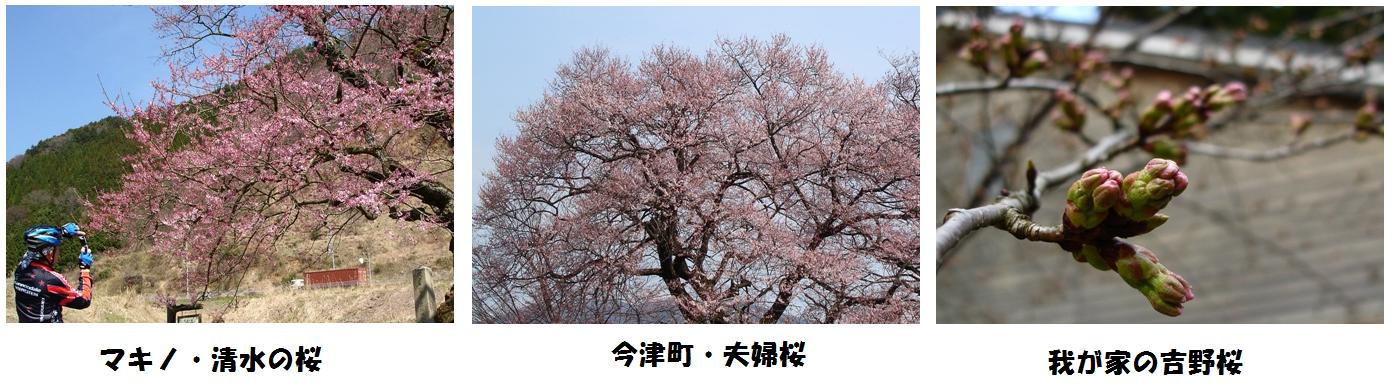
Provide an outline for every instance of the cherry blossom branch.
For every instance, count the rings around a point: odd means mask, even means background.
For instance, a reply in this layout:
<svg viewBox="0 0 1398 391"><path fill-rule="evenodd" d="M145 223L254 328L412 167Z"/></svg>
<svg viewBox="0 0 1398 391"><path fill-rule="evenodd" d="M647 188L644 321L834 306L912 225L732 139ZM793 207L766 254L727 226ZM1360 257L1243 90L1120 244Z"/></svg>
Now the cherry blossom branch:
<svg viewBox="0 0 1398 391"><path fill-rule="evenodd" d="M1029 237L1050 241L1053 236L1043 229L1012 220L1011 213L1020 213L1027 219L1038 208L1038 201L1043 189L1056 187L1091 167L1102 163L1134 146L1137 134L1136 130L1124 129L1104 138L1075 161L1032 176L1030 189L1011 193L988 205L967 209L950 209L944 218L943 224L937 228L936 241L939 270L944 263L943 254L958 244L960 240L975 230L992 226L1005 229L1013 234L1017 231Z"/></svg>
<svg viewBox="0 0 1398 391"><path fill-rule="evenodd" d="M1295 41L1297 31L1324 31L1343 23L1347 23L1354 20L1371 15L1382 12L1382 7L1356 7L1350 10L1324 18L1318 19L1312 22L1305 28L1293 28L1284 30L1282 36L1269 47L1269 53L1279 48L1290 44Z"/></svg>
<svg viewBox="0 0 1398 391"><path fill-rule="evenodd" d="M972 231L989 226L1000 227L1023 239L1033 236L1056 238L1045 230L1019 221L1012 221L1011 210L1016 210L1031 216L1037 207L1038 199L1043 189L1055 186L1137 145L1141 133L1173 132L1180 121L1191 121L1191 115L1207 117L1207 112L1192 114L1196 107L1207 107L1211 105L1222 107L1244 99L1241 85L1230 85L1226 87L1212 86L1207 91L1194 88L1182 99L1171 100L1168 93L1162 93L1153 108L1143 116L1143 128L1134 130L1128 129L1118 131L1099 142L1076 161L1038 175L1031 164L1029 171L1029 189L1006 197L987 207L966 210L954 209L949 211L943 226L938 228L938 253L939 259L963 237ZM968 214L966 220L958 219L959 214Z"/></svg>
<svg viewBox="0 0 1398 391"><path fill-rule="evenodd" d="M979 93L1009 90L1031 90L1051 92L1056 92L1062 89L1066 89L1077 98L1080 99L1099 112L1105 115L1106 111L1101 106L1093 97L1081 93L1075 89L1073 83L1049 79L1035 78L1011 78L999 81L989 80L974 82L960 83L956 82L940 84L936 89L936 96L940 98L972 93Z"/></svg>
<svg viewBox="0 0 1398 391"><path fill-rule="evenodd" d="M1095 269L1116 271L1127 284L1143 293L1156 311L1168 316L1180 316L1182 304L1195 298L1186 280L1165 268L1150 250L1124 240L1151 231L1169 220L1160 211L1186 188L1189 180L1179 168L1189 152L1216 157L1267 162L1331 146L1350 138L1383 137L1380 102L1372 91L1365 92L1366 104L1354 118L1354 132L1300 141L1310 116L1293 115L1291 144L1263 150L1251 150L1204 143L1196 140L1237 121L1255 119L1263 107L1274 106L1302 96L1342 88L1351 94L1364 83L1374 84L1376 42L1382 35L1381 26L1358 34L1341 44L1344 60L1336 66L1311 67L1335 63L1331 61L1307 64L1293 75L1291 51L1282 54L1283 71L1276 79L1256 82L1261 96L1248 100L1248 85L1237 81L1205 87L1195 86L1179 96L1163 90L1145 112L1138 112L1128 84L1132 70L1127 66L1120 79L1106 74L1106 84L1116 88L1118 100L1107 109L1078 90L1086 76L1099 70L1102 52L1085 53L1081 47L1072 46L1060 63L1072 66L1073 73L1061 81L1030 78L1029 73L1044 69L1049 59L1037 52L1042 44L1024 42L1022 21L1014 21L1007 34L992 45L977 22L970 27L970 40L959 55L989 75L996 48L1009 74L986 81L966 81L937 85L937 98L976 93L988 116L990 92L1015 90L1055 92L1055 97L1036 112L1031 110L1006 148L991 148L991 168L978 180L967 209L949 209L937 231L938 270L944 267L950 254L964 238L985 227L995 227L1019 239L1053 243ZM1019 191L999 190L999 196L983 206L982 197L993 196L995 183L1002 183L1021 143L1054 106L1054 126L1080 136L1085 118L1082 101L1111 120L1116 132L1096 143L1084 138L1092 148L1070 163L1040 174L1029 161L1027 188ZM1073 179L1061 225L1038 224L1031 218L1040 205L1042 190ZM1139 28L1115 53L1120 56L1137 50L1145 40L1196 9L1182 6ZM1142 169L1125 176L1106 167L1092 168L1134 147L1154 156ZM1259 70L1238 64L1237 43L1243 38L1235 38L1230 47L1233 64L1245 79L1258 77ZM1239 75L1215 70L1217 63L1211 62L1195 73L1211 78ZM1263 62L1261 73L1269 76L1275 67ZM1360 17L1373 11L1348 13L1346 18ZM1264 62L1271 54L1270 49L1263 54Z"/></svg>
<svg viewBox="0 0 1398 391"><path fill-rule="evenodd" d="M1028 210L1033 204L1026 193L1018 192L1008 196L1004 197L992 204L969 209L949 209L943 220L943 224L936 229L936 241L939 271L945 261L943 254L952 248L956 247L960 240L976 230L987 227L1002 225L1006 220L1006 213L1010 210Z"/></svg>
<svg viewBox="0 0 1398 391"><path fill-rule="evenodd" d="M1032 221L1032 217L1018 210L1011 208L1004 212L1003 218L995 227L1004 230L1019 239L1025 240L1057 243L1066 239L1063 225L1045 226Z"/></svg>
<svg viewBox="0 0 1398 391"><path fill-rule="evenodd" d="M1340 133L1326 137L1264 150L1251 150L1193 141L1186 141L1182 143L1189 153L1222 158L1262 162L1272 161L1327 147L1352 138L1352 133Z"/></svg>
<svg viewBox="0 0 1398 391"><path fill-rule="evenodd" d="M998 160L993 161L973 193L969 205L975 205L980 203L990 187L1001 175L1001 167L1016 155L1018 151L1029 139L1030 133L1054 110L1056 99L1048 99L1036 109L1025 113L1030 115L1019 127L1015 137L1000 155ZM1110 120L1114 130L1123 127L1117 116L1111 115L1090 97L1079 93L1084 81L1075 71L1062 76L1062 87L1054 89L1056 93L1079 97L1087 101L1096 110ZM1100 32L1105 28L1109 12L1104 12L1091 29L1082 47L1089 48L1094 46ZM1089 145L1094 145L1094 141L1080 132L1075 132L1080 140ZM1010 29L1011 43L1017 34L1014 24ZM1012 71L1011 76L1016 74Z"/></svg>
<svg viewBox="0 0 1398 391"><path fill-rule="evenodd" d="M1050 79L1034 78L1009 78L1000 81L990 80L976 82L962 83L953 82L939 85L936 90L936 97L950 97L964 94L1011 90L1026 90L1052 92L1058 94L1068 94L1079 100L1085 102L1094 110L1100 114L1112 120L1115 125L1119 126L1121 124L1092 96L1079 92L1075 83ZM1080 132L1073 132L1082 141L1089 146L1097 143L1093 139Z"/></svg>

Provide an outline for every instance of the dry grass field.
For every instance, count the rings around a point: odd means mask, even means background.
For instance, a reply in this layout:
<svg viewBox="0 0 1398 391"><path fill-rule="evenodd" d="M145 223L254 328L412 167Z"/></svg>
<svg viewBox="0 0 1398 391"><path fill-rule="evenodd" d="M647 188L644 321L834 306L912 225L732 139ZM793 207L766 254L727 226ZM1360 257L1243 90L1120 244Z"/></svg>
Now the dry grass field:
<svg viewBox="0 0 1398 391"><path fill-rule="evenodd" d="M327 248L329 238L306 235L292 235L283 240L284 245L273 257L249 270L237 297L221 296L204 301L203 322L299 323L340 322L365 323L414 322L411 270L423 265L432 268L433 287L439 302L452 285L454 276L453 254L448 250L450 235L442 229L419 229L404 223L380 219L376 221L354 224L335 239L336 263L339 268L355 265L360 257L367 258L370 275L368 286L313 289L291 289L289 280L302 278L304 271L332 268ZM114 253L96 254L94 304L85 310L65 309L63 318L68 322L165 322L165 311L155 300L156 294L173 285L179 275L178 262L165 259L147 249L125 249ZM6 322L16 322L11 278L6 280ZM66 270L65 275L76 284L76 270Z"/></svg>

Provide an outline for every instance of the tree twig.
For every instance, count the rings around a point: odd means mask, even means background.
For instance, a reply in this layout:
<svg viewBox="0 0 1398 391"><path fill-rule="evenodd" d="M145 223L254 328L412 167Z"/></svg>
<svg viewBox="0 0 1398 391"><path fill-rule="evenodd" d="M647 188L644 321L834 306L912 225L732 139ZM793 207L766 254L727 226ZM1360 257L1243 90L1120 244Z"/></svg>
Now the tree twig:
<svg viewBox="0 0 1398 391"><path fill-rule="evenodd" d="M1127 44L1122 47L1121 53L1128 53L1136 50L1141 43L1148 37L1154 35L1170 25L1180 18L1194 11L1198 7L1192 6L1177 7L1171 12L1161 16L1151 22L1139 30Z"/></svg>
<svg viewBox="0 0 1398 391"><path fill-rule="evenodd" d="M1184 141L1183 144L1189 153L1193 154L1230 159L1264 162L1276 160L1329 146L1354 137L1351 133L1341 133L1325 137L1264 150L1251 150L1193 141Z"/></svg>
<svg viewBox="0 0 1398 391"><path fill-rule="evenodd" d="M1022 191L1011 193L988 205L967 209L950 209L944 217L944 223L937 228L936 241L939 269L945 260L941 257L972 231L991 226L1019 230L1042 241L1053 241L1053 233L1044 231L1041 225L1037 227L1014 221L1013 213L1022 213L1026 220L1038 209L1038 201L1044 189L1055 187L1080 174L1091 166L1100 164L1134 146L1138 132L1133 129L1122 129L1104 138L1075 161L1038 174L1029 192Z"/></svg>
<svg viewBox="0 0 1398 391"><path fill-rule="evenodd" d="M1108 113L1094 97L1077 91L1073 83L1051 79L1033 78L1011 78L1006 81L996 80L988 80L962 83L954 82L941 84L936 87L936 97L941 98L965 94L1009 90L1028 90L1043 91L1053 93L1065 89L1099 113L1110 118Z"/></svg>

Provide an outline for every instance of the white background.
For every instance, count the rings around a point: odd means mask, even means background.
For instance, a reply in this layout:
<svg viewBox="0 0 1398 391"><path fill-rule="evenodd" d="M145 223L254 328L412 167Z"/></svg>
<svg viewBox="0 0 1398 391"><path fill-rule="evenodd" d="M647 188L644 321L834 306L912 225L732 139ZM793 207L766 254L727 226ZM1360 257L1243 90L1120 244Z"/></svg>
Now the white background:
<svg viewBox="0 0 1398 391"><path fill-rule="evenodd" d="M600 389L781 389L785 388L856 389L896 386L918 389L1004 389L1015 387L1042 389L1181 389L1340 388L1391 389L1397 383L1390 369L1395 362L1394 327L1385 325L837 325L483 325L457 324L203 324L174 326L162 324L78 324L44 325L0 324L0 390L80 387L98 389L179 388L232 389L313 387L364 389L432 386L447 389ZM1242 376L1163 376L1159 374L1049 376L1048 350L1161 351L1209 348L1243 349ZM322 346L320 373L274 371L210 373L210 353L214 346L267 351L304 345ZM799 368L723 368L722 347L738 341L806 341L806 366ZM613 361L611 350L620 342L676 341L694 345L693 367L626 368ZM456 1L457 129L469 132L471 99L471 5L517 5L502 1ZM929 2L922 9L923 88L935 85L935 47L934 9ZM143 373L126 366L115 372L105 367L101 348L150 350L154 364ZM920 2L737 1L679 2L683 5L908 5ZM457 301L461 321L470 320L469 252L457 252L456 284L464 287ZM929 249L939 217L935 211L922 219L922 248ZM926 286L921 318L935 322L936 286ZM456 146L457 174L472 172L468 146ZM180 350L167 371L155 369L171 346ZM935 173L935 158L929 151L921 156L922 173ZM460 232L455 248L471 249L469 231ZM934 151L934 132L926 131L921 150ZM605 5L652 5L660 1L607 1ZM923 112L923 129L935 129L933 110ZM470 210L458 214L457 227L470 227ZM935 197L933 177L923 182L923 194ZM1392 300L1385 296L1385 313L1392 313ZM931 254L924 251L924 264L934 264ZM537 4L575 5L571 2L554 1ZM199 365L190 361L194 353L202 356ZM0 297L9 301L9 286ZM462 190L472 184L458 180ZM456 205L472 205L463 198Z"/></svg>

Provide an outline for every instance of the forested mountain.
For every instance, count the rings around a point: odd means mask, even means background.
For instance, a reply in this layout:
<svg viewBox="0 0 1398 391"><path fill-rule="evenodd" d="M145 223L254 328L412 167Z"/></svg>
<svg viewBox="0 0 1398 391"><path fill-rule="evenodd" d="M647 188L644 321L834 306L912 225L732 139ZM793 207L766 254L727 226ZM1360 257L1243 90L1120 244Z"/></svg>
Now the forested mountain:
<svg viewBox="0 0 1398 391"><path fill-rule="evenodd" d="M136 151L136 145L123 135L130 127L126 120L115 116L102 119L68 131L40 142L8 162L6 173L7 194L6 205L7 233L6 274L12 273L16 264L24 253L23 232L34 225L58 225L72 221L84 226L87 221L84 200L89 200L101 191L118 187L123 174L129 172L130 168L121 158ZM66 242L60 252L59 267L66 268L76 265L77 241ZM91 240L94 251L99 251L115 244L101 232L92 232Z"/></svg>

